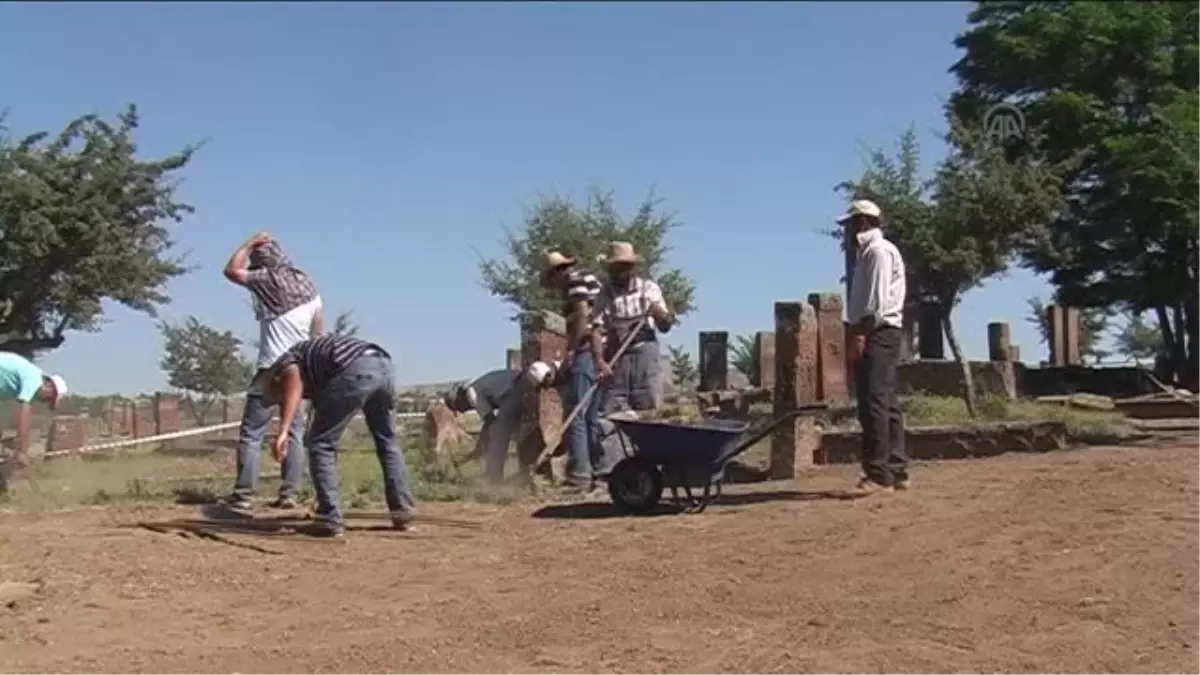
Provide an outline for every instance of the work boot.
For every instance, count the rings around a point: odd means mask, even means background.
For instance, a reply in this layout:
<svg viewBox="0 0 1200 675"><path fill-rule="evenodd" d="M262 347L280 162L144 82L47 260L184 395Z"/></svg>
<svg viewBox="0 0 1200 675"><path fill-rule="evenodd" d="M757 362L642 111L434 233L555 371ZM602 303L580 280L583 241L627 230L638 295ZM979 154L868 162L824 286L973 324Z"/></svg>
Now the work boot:
<svg viewBox="0 0 1200 675"><path fill-rule="evenodd" d="M224 502L224 506L236 513L249 515L253 509L253 504L248 498L237 495L230 495Z"/></svg>
<svg viewBox="0 0 1200 675"><path fill-rule="evenodd" d="M911 483L909 477L904 477L902 478L896 478L893 484L893 488L898 491L905 491L911 489Z"/></svg>

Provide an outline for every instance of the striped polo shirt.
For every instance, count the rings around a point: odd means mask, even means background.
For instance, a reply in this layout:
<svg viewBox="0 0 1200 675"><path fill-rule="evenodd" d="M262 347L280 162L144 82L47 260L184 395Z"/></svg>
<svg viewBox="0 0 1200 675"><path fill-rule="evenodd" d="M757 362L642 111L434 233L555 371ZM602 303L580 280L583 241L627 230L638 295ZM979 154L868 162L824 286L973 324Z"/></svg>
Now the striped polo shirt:
<svg viewBox="0 0 1200 675"><path fill-rule="evenodd" d="M595 275L577 268L573 268L567 272L567 282L564 293L564 316L569 315L573 302L582 301L590 308L601 289L602 285Z"/></svg>
<svg viewBox="0 0 1200 675"><path fill-rule="evenodd" d="M292 364L298 365L304 386L305 397L309 397L326 387L330 380L343 371L356 359L368 353L376 353L390 358L387 352L377 345L352 337L330 334L307 340L298 343L282 355L273 367L277 372Z"/></svg>

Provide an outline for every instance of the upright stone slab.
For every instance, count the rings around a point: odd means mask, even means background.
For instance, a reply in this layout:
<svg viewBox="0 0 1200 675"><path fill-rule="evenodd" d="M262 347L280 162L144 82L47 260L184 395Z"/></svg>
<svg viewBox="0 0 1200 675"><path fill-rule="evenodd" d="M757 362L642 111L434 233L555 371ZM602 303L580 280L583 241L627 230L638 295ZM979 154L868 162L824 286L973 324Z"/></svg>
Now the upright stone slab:
<svg viewBox="0 0 1200 675"><path fill-rule="evenodd" d="M722 391L728 389L728 332L722 331L713 331L699 333L699 382L698 391L702 392L713 391Z"/></svg>
<svg viewBox="0 0 1200 675"><path fill-rule="evenodd" d="M1064 339L1065 359L1067 365L1075 366L1082 364L1080 344L1080 312L1078 308L1068 306L1064 311L1064 323L1065 335Z"/></svg>
<svg viewBox="0 0 1200 675"><path fill-rule="evenodd" d="M523 467L528 467L542 451L544 439L556 434L561 427L565 414L563 400L557 387L526 390L522 421L517 450L518 460ZM529 317L522 322L521 331L522 344L521 357L521 368L527 367L536 361L561 361L567 354L567 327L565 319L558 314L543 312Z"/></svg>
<svg viewBox="0 0 1200 675"><path fill-rule="evenodd" d="M755 348L758 359L757 382L751 383L763 389L773 390L775 385L776 365L776 354L775 333L770 331L760 331L755 334Z"/></svg>
<svg viewBox="0 0 1200 675"><path fill-rule="evenodd" d="M136 438L145 438L155 435L156 431L155 413L152 402L142 401L138 400L134 405L133 412L133 436Z"/></svg>
<svg viewBox="0 0 1200 675"><path fill-rule="evenodd" d="M1010 325L1005 322L992 322L987 325L987 335L989 358L990 361L1004 362L1010 360L1011 348Z"/></svg>
<svg viewBox="0 0 1200 675"><path fill-rule="evenodd" d="M1009 349L1009 356L1008 361L1015 363L1020 363L1020 350L1019 345L1014 344L1010 344Z"/></svg>
<svg viewBox="0 0 1200 675"><path fill-rule="evenodd" d="M156 434L163 434L181 431L180 400L177 395L159 392L155 394L154 405L154 413Z"/></svg>
<svg viewBox="0 0 1200 675"><path fill-rule="evenodd" d="M1048 327L1049 365L1053 367L1061 367L1067 365L1066 332L1064 308L1058 305L1050 305L1045 308Z"/></svg>
<svg viewBox="0 0 1200 675"><path fill-rule="evenodd" d="M87 417L82 415L56 415L52 421L50 433L46 443L46 451L51 452L76 450L85 446L86 440Z"/></svg>
<svg viewBox="0 0 1200 675"><path fill-rule="evenodd" d="M817 400L832 404L844 403L848 398L846 362L846 341L842 297L836 293L816 293L808 295L808 302L814 309L818 338L818 358Z"/></svg>
<svg viewBox="0 0 1200 675"><path fill-rule="evenodd" d="M134 405L132 401L122 400L118 404L118 424L116 433L120 436L129 436L134 434Z"/></svg>
<svg viewBox="0 0 1200 675"><path fill-rule="evenodd" d="M775 417L781 417L794 410L800 405L816 402L819 376L818 359L819 350L817 316L812 306L804 302L776 302L775 306L776 340L776 380L773 400ZM793 478L801 468L812 465L817 447L813 440L813 422L805 418L799 418L783 426L773 436L771 442L771 476L778 479Z"/></svg>
<svg viewBox="0 0 1200 675"><path fill-rule="evenodd" d="M938 307L936 303L929 301L918 304L918 312L917 325L919 358L929 360L945 360L944 333L942 325L938 317Z"/></svg>
<svg viewBox="0 0 1200 675"><path fill-rule="evenodd" d="M506 349L506 368L511 371L517 370L521 370L522 366L522 358L520 349Z"/></svg>

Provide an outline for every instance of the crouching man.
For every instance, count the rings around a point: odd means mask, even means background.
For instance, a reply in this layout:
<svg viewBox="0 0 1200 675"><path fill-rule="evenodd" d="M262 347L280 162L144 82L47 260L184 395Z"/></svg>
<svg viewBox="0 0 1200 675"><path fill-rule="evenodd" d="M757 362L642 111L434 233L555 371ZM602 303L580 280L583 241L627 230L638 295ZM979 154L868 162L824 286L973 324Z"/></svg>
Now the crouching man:
<svg viewBox="0 0 1200 675"><path fill-rule="evenodd" d="M373 440L382 470L386 497L393 525L396 529L407 530L414 516L414 500L407 465L396 439L394 388L394 368L389 354L376 344L345 336L327 335L297 343L282 355L267 372L268 395L281 406L281 429L287 429L295 418L301 399L309 399L312 404L312 422L305 439L311 475L317 495L317 535L340 537L344 532L344 521L339 502L337 459L338 444L347 425L361 409ZM272 448L275 461L284 462L288 449L288 436L282 432Z"/></svg>
<svg viewBox="0 0 1200 675"><path fill-rule="evenodd" d="M538 361L522 371L503 369L488 372L465 384L456 387L444 397L447 407L459 414L475 409L484 423L471 458L484 457L486 478L494 484L502 481L509 447L520 426L525 395L531 388L550 386L555 382L557 370L556 365Z"/></svg>

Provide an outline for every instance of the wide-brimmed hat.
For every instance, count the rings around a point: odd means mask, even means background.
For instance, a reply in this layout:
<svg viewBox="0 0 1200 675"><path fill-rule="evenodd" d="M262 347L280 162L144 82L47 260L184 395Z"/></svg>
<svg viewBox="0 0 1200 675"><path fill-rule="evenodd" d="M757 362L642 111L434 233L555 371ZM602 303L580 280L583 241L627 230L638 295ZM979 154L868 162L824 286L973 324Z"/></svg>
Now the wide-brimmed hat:
<svg viewBox="0 0 1200 675"><path fill-rule="evenodd" d="M552 250L545 253L543 257L541 276L544 278L554 271L565 266L574 264L576 260L556 250Z"/></svg>
<svg viewBox="0 0 1200 675"><path fill-rule="evenodd" d="M601 254L596 258L599 262L611 265L614 264L634 264L643 262L643 258L635 252L633 245L627 242L611 242L608 254Z"/></svg>
<svg viewBox="0 0 1200 675"><path fill-rule="evenodd" d="M836 221L839 225L847 222L856 215L861 215L871 217L877 220L881 219L882 213L880 207L871 200L861 199L852 202L847 212L841 216Z"/></svg>

